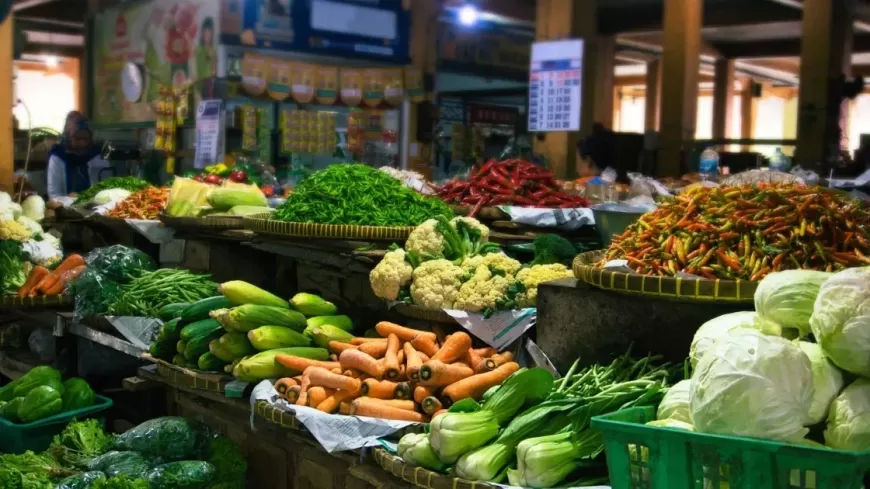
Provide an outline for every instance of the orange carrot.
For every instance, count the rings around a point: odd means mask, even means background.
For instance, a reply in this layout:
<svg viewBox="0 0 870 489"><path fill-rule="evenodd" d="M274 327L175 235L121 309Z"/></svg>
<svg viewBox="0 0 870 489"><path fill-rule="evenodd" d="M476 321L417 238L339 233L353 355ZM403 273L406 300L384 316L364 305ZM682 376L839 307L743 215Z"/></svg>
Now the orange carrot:
<svg viewBox="0 0 870 489"><path fill-rule="evenodd" d="M427 396L421 404L423 411L427 414L432 414L442 409L442 404L440 400L433 396Z"/></svg>
<svg viewBox="0 0 870 489"><path fill-rule="evenodd" d="M319 404L326 400L335 390L329 390L321 386L311 386L308 390L307 406L316 408Z"/></svg>
<svg viewBox="0 0 870 489"><path fill-rule="evenodd" d="M384 358L384 369L386 378L392 380L398 378L399 374L399 366L398 353L400 344L399 337L394 334L389 334L387 341L387 349Z"/></svg>
<svg viewBox="0 0 870 489"><path fill-rule="evenodd" d="M346 402L341 402L339 405L339 414L346 415L350 415L351 413L351 406L350 402L344 401Z"/></svg>
<svg viewBox="0 0 870 489"><path fill-rule="evenodd" d="M492 370L506 363L513 361L513 356L511 352L504 352L500 354L497 354L485 360L485 362L487 369Z"/></svg>
<svg viewBox="0 0 870 489"><path fill-rule="evenodd" d="M55 283L52 287L45 291L45 296L52 296L59 295L63 293L68 282L80 276L87 267L83 265L63 273L62 275Z"/></svg>
<svg viewBox="0 0 870 489"><path fill-rule="evenodd" d="M284 397L288 402L293 403L297 401L301 394L302 389L300 385L296 385L288 388L285 393Z"/></svg>
<svg viewBox="0 0 870 489"><path fill-rule="evenodd" d="M86 265L86 263L82 256L74 253L67 256L61 263L53 272L56 273L60 276L65 272L71 270L76 267Z"/></svg>
<svg viewBox="0 0 870 489"><path fill-rule="evenodd" d="M433 396L435 392L434 388L420 385L417 385L414 390L414 399L417 403L422 405L424 399L428 397Z"/></svg>
<svg viewBox="0 0 870 489"><path fill-rule="evenodd" d="M297 386L298 384L294 379L290 378L282 378L275 382L274 386L276 390L279 394L283 396L290 387Z"/></svg>
<svg viewBox="0 0 870 489"><path fill-rule="evenodd" d="M310 381L308 377L303 375L302 382L300 386L301 390L295 404L302 406L308 406L308 391L310 387Z"/></svg>
<svg viewBox="0 0 870 489"><path fill-rule="evenodd" d="M484 348L480 348L474 349L474 352L478 355L483 358L488 358L496 354L497 354L497 352L495 348L490 347L486 347Z"/></svg>
<svg viewBox="0 0 870 489"><path fill-rule="evenodd" d="M304 375L308 377L312 385L326 387L331 389L335 389L353 391L359 390L361 385L360 380L333 373L325 369L318 367L310 367L305 370Z"/></svg>
<svg viewBox="0 0 870 489"><path fill-rule="evenodd" d="M358 379L360 379L362 376L359 371L358 371L354 369L347 369L342 372L342 375L353 378Z"/></svg>
<svg viewBox="0 0 870 489"><path fill-rule="evenodd" d="M396 387L394 397L397 399L401 399L405 400L412 399L413 395L413 391L411 385L406 382L399 382Z"/></svg>
<svg viewBox="0 0 870 489"><path fill-rule="evenodd" d="M423 352L418 350L418 355L419 355L422 362L423 363L427 362L430 358L429 357L426 353Z"/></svg>
<svg viewBox="0 0 870 489"><path fill-rule="evenodd" d="M363 352L377 359L383 358L385 356L387 349L387 341L380 341L378 342L370 342L364 343L358 346L358 350Z"/></svg>
<svg viewBox="0 0 870 489"><path fill-rule="evenodd" d="M351 344L359 346L364 344L371 343L384 343L387 341L386 338L372 338L360 337L356 337L351 340Z"/></svg>
<svg viewBox="0 0 870 489"><path fill-rule="evenodd" d="M409 328L390 322L383 321L377 324L375 328L378 333L383 337L387 337L391 334L395 334L400 339L404 341L412 341L418 337L425 337L430 339L434 343L437 339L435 333L416 330Z"/></svg>
<svg viewBox="0 0 870 489"><path fill-rule="evenodd" d="M425 386L447 386L466 378L474 375L474 371L469 367L463 364L446 364L437 360L431 360L422 365L419 373L420 377L420 383Z"/></svg>
<svg viewBox="0 0 870 489"><path fill-rule="evenodd" d="M297 385L301 385L303 378L302 374L298 375L291 378L297 382Z"/></svg>
<svg viewBox="0 0 870 489"><path fill-rule="evenodd" d="M44 266L35 266L28 275L26 282L19 288L17 295L19 297L27 297L30 290L34 288L44 277L50 273Z"/></svg>
<svg viewBox="0 0 870 489"><path fill-rule="evenodd" d="M328 356L328 361L335 362L339 361L338 360L338 355L334 353L330 353L329 358Z"/></svg>
<svg viewBox="0 0 870 489"><path fill-rule="evenodd" d="M396 397L397 383L386 380L367 379L362 382L361 391L361 395L381 399L393 399Z"/></svg>
<svg viewBox="0 0 870 489"><path fill-rule="evenodd" d="M341 353L339 360L340 364L343 369L355 369L373 377L379 378L383 376L384 371L382 366L378 364L378 360L358 350L346 350Z"/></svg>
<svg viewBox="0 0 870 489"><path fill-rule="evenodd" d="M449 336L435 355L430 358L430 361L440 361L446 363L450 363L457 360L467 351L472 347L472 341L470 335L460 331Z"/></svg>
<svg viewBox="0 0 870 489"><path fill-rule="evenodd" d="M485 360L476 353L474 349L468 349L463 355L460 360L464 363L468 365L473 369L475 373L479 373L487 371Z"/></svg>
<svg viewBox="0 0 870 489"><path fill-rule="evenodd" d="M433 324L431 327L433 332L436 336L436 343L443 345L446 339L449 335L442 325L438 324Z"/></svg>
<svg viewBox="0 0 870 489"><path fill-rule="evenodd" d="M339 367L337 368L331 369L330 372L334 374L341 375L343 374L343 370Z"/></svg>
<svg viewBox="0 0 870 489"><path fill-rule="evenodd" d="M440 415L448 413L450 411L447 409L441 409L433 414L431 417L432 421L433 420Z"/></svg>
<svg viewBox="0 0 870 489"><path fill-rule="evenodd" d="M360 397L357 399L367 402L371 402L385 406L389 406L410 411L415 411L417 410L415 402L411 400L385 399L380 399L368 397Z"/></svg>
<svg viewBox="0 0 870 489"><path fill-rule="evenodd" d="M406 375L412 381L419 381L419 370L423 363L420 355L410 342L405 342L403 351L405 355Z"/></svg>
<svg viewBox="0 0 870 489"><path fill-rule="evenodd" d="M442 393L441 398L444 403L449 405L462 399L469 398L478 401L482 399L483 395L489 388L501 384L511 375L519 369L519 365L515 362L509 362L491 371L471 376L454 383L445 388Z"/></svg>
<svg viewBox="0 0 870 489"><path fill-rule="evenodd" d="M41 279L39 283L29 291L29 296L32 297L39 295L44 295L46 291L50 289L55 285L60 278L59 274L56 272L52 272Z"/></svg>
<svg viewBox="0 0 870 489"><path fill-rule="evenodd" d="M426 354L430 359L438 352L438 348L434 341L431 338L420 336L411 341L412 346L419 351Z"/></svg>
<svg viewBox="0 0 870 489"><path fill-rule="evenodd" d="M323 412L330 413L336 411L343 402L354 398L359 395L359 391L352 391L338 390L322 402L316 406L316 409Z"/></svg>
<svg viewBox="0 0 870 489"><path fill-rule="evenodd" d="M419 422L424 422L425 418L422 414L416 412L379 404L369 401L364 401L360 399L356 399L351 404L350 412L352 415L372 417L385 419L401 420Z"/></svg>
<svg viewBox="0 0 870 489"><path fill-rule="evenodd" d="M335 352L339 354L344 351L348 349L355 349L358 347L349 343L345 343L337 341L329 341L328 346L329 350Z"/></svg>
<svg viewBox="0 0 870 489"><path fill-rule="evenodd" d="M289 369L302 373L309 367L313 366L320 367L330 370L334 368L341 368L340 364L336 362L331 362L319 361L296 356L283 354L278 354L275 358L276 362Z"/></svg>

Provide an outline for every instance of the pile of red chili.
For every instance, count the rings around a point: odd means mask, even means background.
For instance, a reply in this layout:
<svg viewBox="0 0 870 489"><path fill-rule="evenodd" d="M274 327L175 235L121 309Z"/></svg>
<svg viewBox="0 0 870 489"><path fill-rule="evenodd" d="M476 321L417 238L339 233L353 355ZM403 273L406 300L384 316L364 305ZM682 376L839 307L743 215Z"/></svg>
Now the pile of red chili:
<svg viewBox="0 0 870 489"><path fill-rule="evenodd" d="M544 168L533 163L516 159L499 161L491 160L478 169L473 170L465 181L455 180L435 189L438 196L448 203L472 206L471 216L475 215L483 206L512 205L527 207L554 208L569 208L588 207L590 201L580 196L569 194L561 190L552 173Z"/></svg>

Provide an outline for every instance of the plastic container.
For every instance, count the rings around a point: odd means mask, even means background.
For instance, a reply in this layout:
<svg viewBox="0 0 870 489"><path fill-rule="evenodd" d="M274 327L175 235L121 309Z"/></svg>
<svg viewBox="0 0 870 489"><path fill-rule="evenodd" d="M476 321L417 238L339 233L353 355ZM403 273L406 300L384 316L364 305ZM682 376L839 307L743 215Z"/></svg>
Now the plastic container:
<svg viewBox="0 0 870 489"><path fill-rule="evenodd" d="M789 157L782 152L781 148L777 147L774 154L771 157L769 161L769 166L771 171L788 172L791 166L791 161Z"/></svg>
<svg viewBox="0 0 870 489"><path fill-rule="evenodd" d="M633 408L593 418L592 426L600 431L603 436L612 489L828 489L858 489L862 487L863 477L870 467L870 451L858 452L841 451L807 445L799 445L755 439L695 433L677 429L646 426L644 423L655 419L655 408Z"/></svg>
<svg viewBox="0 0 870 489"><path fill-rule="evenodd" d="M645 206L624 204L607 203L603 204L598 204L591 207L596 228L600 241L605 247L610 244L614 235L621 234L644 214L655 209L655 206Z"/></svg>
<svg viewBox="0 0 870 489"><path fill-rule="evenodd" d="M0 453L22 453L28 450L39 452L46 450L51 443L54 436L62 432L73 418L80 420L92 418L98 418L101 422L105 421L104 416L97 416L113 406L113 400L96 394L94 405L85 408L61 413L56 415L26 424L16 424L0 417Z"/></svg>
<svg viewBox="0 0 870 489"><path fill-rule="evenodd" d="M712 148L707 148L700 154L699 167L699 172L703 180L708 181L716 181L719 174L719 162L720 160L719 153Z"/></svg>

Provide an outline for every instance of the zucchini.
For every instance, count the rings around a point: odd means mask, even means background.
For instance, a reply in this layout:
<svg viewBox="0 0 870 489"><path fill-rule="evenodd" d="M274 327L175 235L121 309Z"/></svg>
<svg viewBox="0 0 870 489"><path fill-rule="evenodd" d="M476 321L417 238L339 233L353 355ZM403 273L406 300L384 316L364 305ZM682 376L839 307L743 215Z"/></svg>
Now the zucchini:
<svg viewBox="0 0 870 489"><path fill-rule="evenodd" d="M223 296L215 296L208 298L202 299L190 305L183 310L180 315L181 319L188 324L209 318L209 312L218 309L232 307L232 305L228 299Z"/></svg>
<svg viewBox="0 0 870 489"><path fill-rule="evenodd" d="M176 344L176 352L183 355L183 354L186 349L187 344L184 340L179 340Z"/></svg>
<svg viewBox="0 0 870 489"><path fill-rule="evenodd" d="M228 363L218 358L211 353L207 352L200 356L197 362L200 370L207 371L222 371L227 364Z"/></svg>
<svg viewBox="0 0 870 489"><path fill-rule="evenodd" d="M209 351L209 343L213 340L218 339L222 334L222 330L218 330L208 334L194 337L188 341L184 353L185 358L189 361L195 361L203 354Z"/></svg>
<svg viewBox="0 0 870 489"><path fill-rule="evenodd" d="M159 310L157 314L158 318L164 321L168 321L180 317L181 312L185 309L191 305L187 303L172 303L164 306Z"/></svg>
<svg viewBox="0 0 870 489"><path fill-rule="evenodd" d="M165 338L170 339L175 339L176 342L180 337L180 333L183 326L180 318L176 318L166 322L161 329L161 333Z"/></svg>
<svg viewBox="0 0 870 489"><path fill-rule="evenodd" d="M182 329L180 335L181 340L188 342L194 338L210 335L212 333L216 331L221 331L222 329L221 325L214 319L205 319L189 324Z"/></svg>

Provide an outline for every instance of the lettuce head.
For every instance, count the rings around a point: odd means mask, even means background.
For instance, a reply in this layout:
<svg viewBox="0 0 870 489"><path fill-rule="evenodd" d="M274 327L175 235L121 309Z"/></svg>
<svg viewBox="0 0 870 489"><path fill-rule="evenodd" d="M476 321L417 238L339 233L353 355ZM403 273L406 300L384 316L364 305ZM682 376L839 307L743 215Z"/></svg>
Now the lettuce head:
<svg viewBox="0 0 870 489"><path fill-rule="evenodd" d="M824 421L831 403L842 389L844 384L842 373L824 354L821 348L816 344L802 341L797 344L810 360L812 368L814 393L809 415L811 424L816 424Z"/></svg>
<svg viewBox="0 0 870 489"><path fill-rule="evenodd" d="M848 372L861 376L870 377L870 266L843 270L833 275L822 284L815 302L810 324L812 332L827 357L838 367Z"/></svg>
<svg viewBox="0 0 870 489"><path fill-rule="evenodd" d="M692 367L696 367L696 365L717 339L727 335L730 331L740 328L756 328L757 314L750 311L748 312L738 312L721 315L706 322L696 331L691 344L689 356Z"/></svg>
<svg viewBox="0 0 870 489"><path fill-rule="evenodd" d="M797 345L780 337L767 335L755 330L740 328L717 340L699 362L691 379L690 396L690 415L697 432L751 437L783 441L799 441L809 432L804 426L809 420L809 412L813 396L813 380L810 360Z"/></svg>
<svg viewBox="0 0 870 489"><path fill-rule="evenodd" d="M870 379L861 379L857 380L847 387L843 391L832 403L827 419L828 423L824 436L826 445L835 449L861 451L870 449Z"/></svg>
<svg viewBox="0 0 870 489"><path fill-rule="evenodd" d="M683 380L670 387L667 391L659 405L657 412L657 420L674 420L690 424L692 423L689 412L689 393L691 384L691 380Z"/></svg>
<svg viewBox="0 0 870 489"><path fill-rule="evenodd" d="M815 301L821 286L832 274L824 272L805 270L790 270L769 274L759 283L754 296L755 307L760 319L773 322L784 328L798 330L798 337L806 337L810 332L810 318L812 314Z"/></svg>

